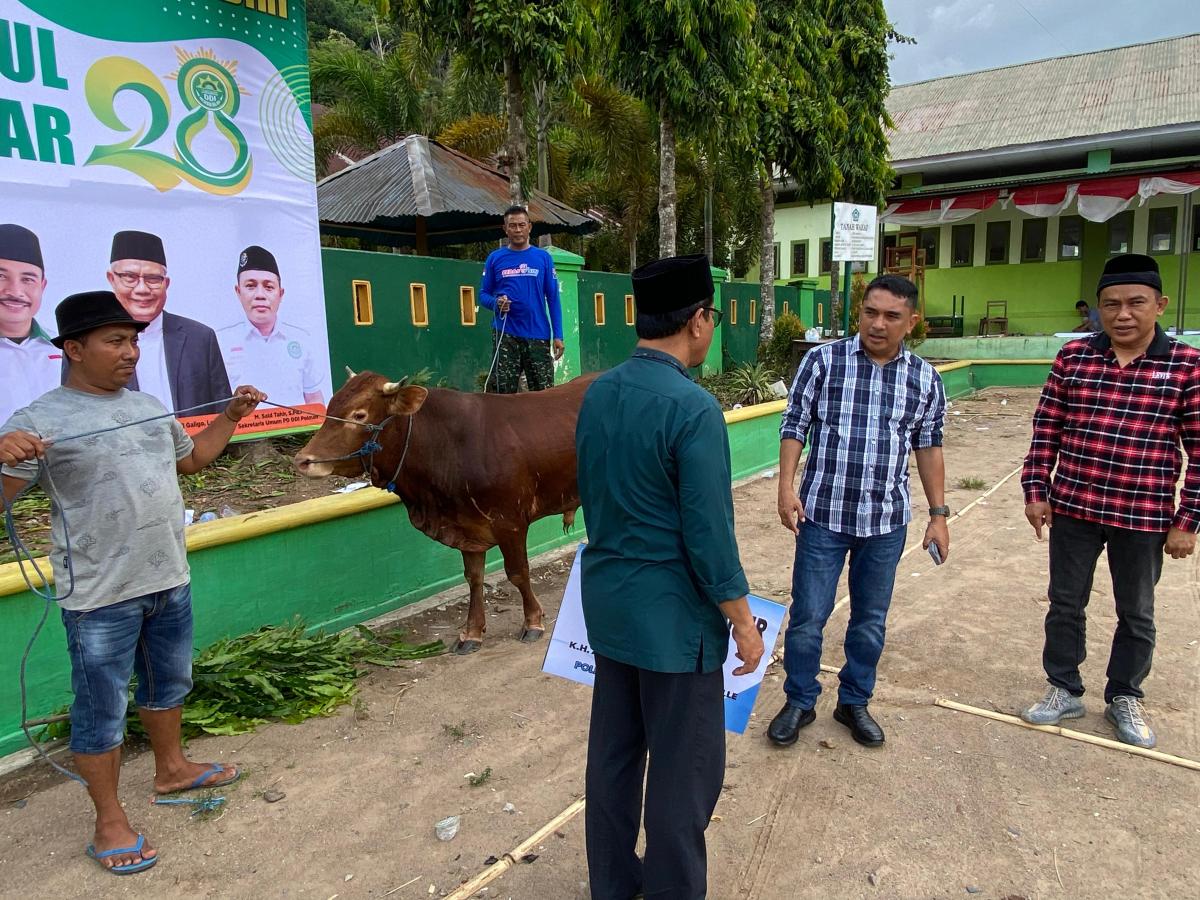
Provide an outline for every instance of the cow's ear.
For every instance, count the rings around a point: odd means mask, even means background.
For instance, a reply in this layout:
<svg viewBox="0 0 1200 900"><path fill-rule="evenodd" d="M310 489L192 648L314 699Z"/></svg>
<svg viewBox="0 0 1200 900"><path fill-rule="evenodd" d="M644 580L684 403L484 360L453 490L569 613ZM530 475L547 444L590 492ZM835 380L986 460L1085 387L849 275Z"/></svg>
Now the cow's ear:
<svg viewBox="0 0 1200 900"><path fill-rule="evenodd" d="M390 411L393 415L413 415L421 408L428 395L428 391L425 387L411 386L402 388L392 396Z"/></svg>

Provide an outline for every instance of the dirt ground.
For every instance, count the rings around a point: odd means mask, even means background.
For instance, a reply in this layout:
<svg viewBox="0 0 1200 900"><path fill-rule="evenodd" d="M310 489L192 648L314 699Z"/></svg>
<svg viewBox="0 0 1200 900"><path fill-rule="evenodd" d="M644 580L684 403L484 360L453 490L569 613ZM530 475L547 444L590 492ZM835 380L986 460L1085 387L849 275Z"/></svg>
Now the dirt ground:
<svg viewBox="0 0 1200 900"><path fill-rule="evenodd" d="M710 898L919 898L1200 897L1200 772L936 707L936 697L1012 713L1041 693L1040 646L1047 574L1046 551L1026 525L1016 476L951 524L951 558L938 570L918 547L901 561L873 710L888 733L885 748L861 749L830 716L837 677L827 674L816 721L788 751L771 747L763 732L782 701L779 667L769 675L748 733L729 737L727 782L709 834ZM160 865L143 875L116 879L82 856L90 835L87 800L77 785L23 775L0 784L0 892L5 896L415 898L443 896L524 840L582 795L589 689L539 673L545 646L519 645L520 606L514 591L502 585L490 593L488 640L472 657L445 656L396 670L374 670L363 686L363 704L298 726L274 725L248 736L197 740L193 757L238 762L248 776L229 790L226 811L201 822L178 808L149 806L153 760L142 753L123 766L122 793L134 823L160 847ZM1200 560L1166 561L1158 595L1158 646L1146 704L1163 752L1200 759ZM960 510L1015 471L1027 446L1035 390L993 390L953 405L946 445L950 505ZM790 582L792 543L774 518L775 480L759 477L735 488L739 542L753 591L785 602ZM535 847L536 860L518 865L477 896L518 900L574 900L587 897L582 814ZM1102 679L1115 618L1107 575L1101 570L1095 584L1086 668L1088 716L1071 724L1080 731L1112 736L1102 717ZM465 589L407 620L419 636L452 638L465 608ZM539 560L535 588L552 615L560 597L570 559L561 553ZM847 610L841 607L827 629L825 663L839 665ZM461 815L461 830L449 843L434 839L434 822ZM267 789L287 795L276 803L263 800ZM464 776L492 772L478 787Z"/></svg>

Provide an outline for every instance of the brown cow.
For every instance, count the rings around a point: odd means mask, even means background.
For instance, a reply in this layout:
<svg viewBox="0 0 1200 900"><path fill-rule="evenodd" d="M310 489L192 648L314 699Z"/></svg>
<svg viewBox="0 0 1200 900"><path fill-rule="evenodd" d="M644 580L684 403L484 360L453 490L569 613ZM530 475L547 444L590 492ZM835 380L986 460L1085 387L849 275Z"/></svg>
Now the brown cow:
<svg viewBox="0 0 1200 900"><path fill-rule="evenodd" d="M390 382L378 373L351 374L352 378L329 400L327 420L294 459L297 470L309 477L362 475L367 467L373 486L387 489L389 483L405 505L412 525L431 538L461 551L471 598L467 620L455 651L461 655L479 650L486 629L483 595L486 550L498 545L503 555L507 577L522 595L524 614L523 642L535 642L544 634L543 611L530 586L526 533L533 520L562 513L565 529L572 525L579 502L576 474L575 427L584 392L594 376L585 376L546 391L511 395L469 393ZM374 436L366 424L387 424L374 438L382 448L368 456L353 456Z"/></svg>

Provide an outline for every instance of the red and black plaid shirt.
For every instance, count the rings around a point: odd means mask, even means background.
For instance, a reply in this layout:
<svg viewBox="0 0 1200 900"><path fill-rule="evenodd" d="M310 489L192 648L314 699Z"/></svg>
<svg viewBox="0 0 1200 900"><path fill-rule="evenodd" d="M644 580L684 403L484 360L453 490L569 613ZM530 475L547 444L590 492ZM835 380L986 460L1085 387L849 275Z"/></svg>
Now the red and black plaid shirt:
<svg viewBox="0 0 1200 900"><path fill-rule="evenodd" d="M1139 531L1165 532L1170 526L1191 532L1200 532L1200 351L1170 338L1157 325L1155 336L1146 353L1121 369L1106 334L1068 342L1057 355L1034 416L1032 443L1023 467L1022 480L1026 503L1050 501L1053 511L1084 520ZM1182 466L1181 442L1190 459L1178 510L1175 506L1175 488Z"/></svg>

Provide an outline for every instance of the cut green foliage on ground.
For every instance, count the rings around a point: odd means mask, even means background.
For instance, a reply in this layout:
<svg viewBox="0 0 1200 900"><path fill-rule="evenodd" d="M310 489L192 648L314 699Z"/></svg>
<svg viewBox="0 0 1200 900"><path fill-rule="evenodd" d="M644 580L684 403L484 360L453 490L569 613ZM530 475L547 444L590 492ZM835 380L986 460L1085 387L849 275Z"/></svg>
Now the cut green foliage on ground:
<svg viewBox="0 0 1200 900"><path fill-rule="evenodd" d="M982 489L987 486L985 480L978 477L970 476L958 479L956 486L959 488L969 490L977 490Z"/></svg>
<svg viewBox="0 0 1200 900"><path fill-rule="evenodd" d="M398 666L405 660L423 659L446 652L441 640L420 644L408 643L400 629L376 633L362 625L336 634L309 633L300 619L286 625L268 626L238 637L219 641L202 651L193 662L193 689L183 710L183 734L185 738L202 734L231 735L249 732L268 722L279 720L293 724L318 716L326 716L355 697L358 679L367 672L363 665ZM128 726L130 734L144 735L133 703L132 690ZM63 721L47 728L47 738L64 737L70 725Z"/></svg>

